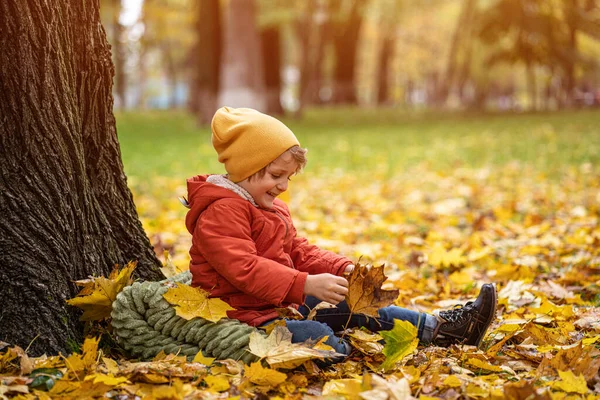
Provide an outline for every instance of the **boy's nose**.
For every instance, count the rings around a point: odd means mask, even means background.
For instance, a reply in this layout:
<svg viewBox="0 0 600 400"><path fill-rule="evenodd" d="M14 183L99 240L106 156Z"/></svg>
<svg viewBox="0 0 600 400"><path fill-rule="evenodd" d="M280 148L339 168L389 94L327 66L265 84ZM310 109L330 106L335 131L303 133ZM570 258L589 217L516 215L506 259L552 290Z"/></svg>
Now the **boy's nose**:
<svg viewBox="0 0 600 400"><path fill-rule="evenodd" d="M277 187L280 192L283 192L287 190L288 186L288 181L286 180L282 182L277 184Z"/></svg>

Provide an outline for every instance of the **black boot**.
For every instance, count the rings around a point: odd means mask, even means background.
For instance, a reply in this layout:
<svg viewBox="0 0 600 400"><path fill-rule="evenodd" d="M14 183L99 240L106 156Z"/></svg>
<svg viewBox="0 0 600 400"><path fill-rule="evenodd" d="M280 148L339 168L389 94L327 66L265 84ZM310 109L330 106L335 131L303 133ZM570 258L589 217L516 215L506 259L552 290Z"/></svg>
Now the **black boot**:
<svg viewBox="0 0 600 400"><path fill-rule="evenodd" d="M485 334L487 329L495 317L497 298L495 286L492 284L484 284L481 289L477 299L473 302L468 302L463 306L458 305L453 309L439 312L440 322L435 330L433 342L437 345L442 346L447 346L457 343L478 346Z"/></svg>

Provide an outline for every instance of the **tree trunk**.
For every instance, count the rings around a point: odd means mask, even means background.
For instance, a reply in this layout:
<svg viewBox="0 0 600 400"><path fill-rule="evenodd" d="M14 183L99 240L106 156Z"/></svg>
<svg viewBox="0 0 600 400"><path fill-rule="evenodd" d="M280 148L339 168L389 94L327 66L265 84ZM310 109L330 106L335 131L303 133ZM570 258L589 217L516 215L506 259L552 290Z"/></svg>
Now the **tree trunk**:
<svg viewBox="0 0 600 400"><path fill-rule="evenodd" d="M439 92L436 96L440 106L446 102L457 76L458 68L458 55L461 50L466 53L470 53L466 42L470 40L470 31L473 25L473 12L475 5L475 0L463 0L460 15L457 21L453 35L447 61L445 76L439 87ZM462 71L466 68L465 64L470 61L470 54L468 58L464 57ZM463 76L458 79L464 83L467 77Z"/></svg>
<svg viewBox="0 0 600 400"><path fill-rule="evenodd" d="M281 87L281 62L280 39L280 28L277 26L262 29L261 36L263 61L266 104L266 113L273 115L282 115L284 112L280 99Z"/></svg>
<svg viewBox="0 0 600 400"><path fill-rule="evenodd" d="M298 102L298 107L295 113L296 118L301 116L309 95L309 85L311 74L311 34L313 30L315 10L317 5L316 0L309 0L306 4L306 9L299 17L295 24L295 33L298 39L299 45L300 60L299 69Z"/></svg>
<svg viewBox="0 0 600 400"><path fill-rule="evenodd" d="M124 28L120 21L120 17L122 9L121 0L112 0L113 19L112 23L113 35L113 42L112 44L115 67L115 77L114 81L115 85L115 92L118 100L117 103L117 108L122 109L127 109L127 99L126 97L127 83L125 67L125 50L122 44Z"/></svg>
<svg viewBox="0 0 600 400"><path fill-rule="evenodd" d="M526 64L527 82L528 90L531 103L529 108L533 111L537 110L537 89L535 73L535 69L534 65L528 63Z"/></svg>
<svg viewBox="0 0 600 400"><path fill-rule="evenodd" d="M569 51L573 54L577 54L577 14L579 5L577 0L573 0L572 4L565 4L565 10L568 33L568 38L567 36ZM575 59L569 58L564 61L566 62L564 74L566 79L565 92L565 102L568 106L572 106L574 103L575 75Z"/></svg>
<svg viewBox="0 0 600 400"><path fill-rule="evenodd" d="M219 0L200 0L199 13L197 23L197 27L198 39L195 53L194 62L196 74L195 75L192 94L190 95L192 111L197 115L198 124L202 125L210 123L217 106L217 98L220 85L221 51L222 45L221 22L221 13Z"/></svg>
<svg viewBox="0 0 600 400"><path fill-rule="evenodd" d="M335 61L334 76L334 103L344 103L355 104L357 101L355 83L355 74L356 56L360 31L363 19L361 15L361 10L365 0L355 0L351 7L349 17L337 26L334 42Z"/></svg>
<svg viewBox="0 0 600 400"><path fill-rule="evenodd" d="M115 263L123 264L131 260L139 260L137 276L146 279L162 278L158 261L138 219L132 197L126 183L113 115L112 80L114 71L105 32L100 22L98 1L41 2L33 0L7 0L0 3L0 63L3 67L0 77L0 116L0 268L0 296L3 300L0 328L0 339L25 347L34 355L68 353L70 342L81 340L82 327L78 320L79 312L64 302L79 292L72 280L109 273Z"/></svg>
<svg viewBox="0 0 600 400"><path fill-rule="evenodd" d="M224 55L221 67L221 84L218 105L225 105L233 107L251 107L263 111L267 108L264 93L264 80L262 60L260 38L256 25L256 0L230 0L227 7L224 34Z"/></svg>
<svg viewBox="0 0 600 400"><path fill-rule="evenodd" d="M378 87L377 104L382 105L386 103L390 100L389 95L389 89L390 85L389 78L389 69L390 61L393 57L393 53L395 45L395 40L394 38L395 34L393 29L390 29L390 31L384 32L384 35L379 56L378 81Z"/></svg>
<svg viewBox="0 0 600 400"><path fill-rule="evenodd" d="M305 99L305 103L318 104L322 103L321 92L324 82L323 73L325 58L325 54L326 48L332 40L332 33L331 12L330 7L322 7L325 9L322 12L326 15L324 21L321 22L317 30L317 42L314 56L314 60L311 64L309 72L307 91Z"/></svg>
<svg viewBox="0 0 600 400"><path fill-rule="evenodd" d="M170 44L168 40L167 40L162 43L161 47L161 51L163 59L163 63L165 67L167 77L169 94L169 103L168 107L172 109L177 107L177 68L174 61L172 51Z"/></svg>

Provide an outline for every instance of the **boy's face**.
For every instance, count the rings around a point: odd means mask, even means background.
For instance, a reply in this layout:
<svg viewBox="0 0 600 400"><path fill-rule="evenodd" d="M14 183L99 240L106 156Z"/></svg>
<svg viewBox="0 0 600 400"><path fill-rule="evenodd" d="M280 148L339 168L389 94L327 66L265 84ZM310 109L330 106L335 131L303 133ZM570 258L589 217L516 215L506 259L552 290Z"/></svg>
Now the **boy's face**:
<svg viewBox="0 0 600 400"><path fill-rule="evenodd" d="M237 183L239 185L249 192L259 207L266 209L273 209L273 202L277 196L287 190L289 178L295 173L298 167L297 163L289 153L284 153L269 165L266 169L266 173L261 177L255 177L251 180L248 178Z"/></svg>

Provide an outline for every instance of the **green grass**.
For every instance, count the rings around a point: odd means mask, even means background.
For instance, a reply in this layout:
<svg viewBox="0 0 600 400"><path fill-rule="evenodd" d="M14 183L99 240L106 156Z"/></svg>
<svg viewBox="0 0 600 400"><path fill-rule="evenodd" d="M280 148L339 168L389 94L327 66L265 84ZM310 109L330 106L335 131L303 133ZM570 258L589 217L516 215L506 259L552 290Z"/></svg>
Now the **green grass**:
<svg viewBox="0 0 600 400"><path fill-rule="evenodd" d="M284 118L284 122L295 132L303 146L309 149L309 163L307 169L313 172L339 169L350 172L365 172L375 169L388 175L424 163L435 169L443 170L460 166L468 167L501 166L514 161L533 167L550 176L561 173L570 167L589 163L596 169L600 164L600 111L578 111L526 114L485 114L411 113L394 109L323 108L311 110L300 120ZM118 132L126 173L139 179L158 176L186 177L202 173L220 173L224 171L218 162L210 141L210 127L198 128L193 117L182 112L162 112L120 113L116 115Z"/></svg>

